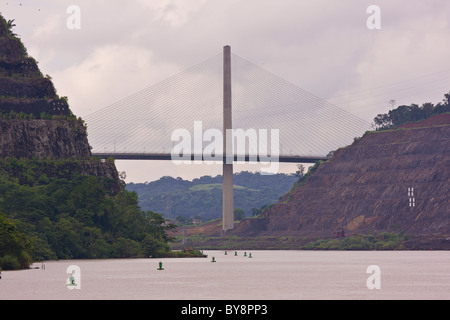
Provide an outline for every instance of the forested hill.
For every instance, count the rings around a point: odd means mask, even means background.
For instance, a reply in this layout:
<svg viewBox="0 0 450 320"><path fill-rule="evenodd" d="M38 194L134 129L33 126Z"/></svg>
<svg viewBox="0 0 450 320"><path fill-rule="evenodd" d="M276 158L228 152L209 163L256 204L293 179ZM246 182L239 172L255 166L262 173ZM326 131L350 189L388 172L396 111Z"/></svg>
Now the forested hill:
<svg viewBox="0 0 450 320"><path fill-rule="evenodd" d="M164 177L149 183L127 183L126 190L137 192L139 199L139 204L143 210L149 210L160 213L166 218L174 219L181 216L187 219L198 218L205 220L214 219L220 217L222 213L222 175L216 177L206 176L191 181L183 180L182 178ZM246 171L234 174L234 196L235 208L239 208L244 212L246 217L259 213L261 208L272 203L278 202L279 198L289 191L298 179L294 174L261 175L260 173L252 173Z"/></svg>

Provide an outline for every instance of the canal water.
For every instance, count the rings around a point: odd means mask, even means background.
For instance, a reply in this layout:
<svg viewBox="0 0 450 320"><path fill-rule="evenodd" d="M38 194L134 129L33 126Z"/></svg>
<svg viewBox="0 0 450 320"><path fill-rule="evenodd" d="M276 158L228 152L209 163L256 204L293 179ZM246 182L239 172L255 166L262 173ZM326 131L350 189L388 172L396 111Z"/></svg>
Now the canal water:
<svg viewBox="0 0 450 320"><path fill-rule="evenodd" d="M359 299L363 300L394 299L450 299L450 251L235 251L204 251L208 258L126 259L102 260L79 260L49 261L32 265L35 269L16 271L3 271L0 281L0 300L18 299L23 300L76 300L80 299L99 300L107 299L134 300L140 299L157 300L258 300ZM161 264L163 270L158 270Z"/></svg>

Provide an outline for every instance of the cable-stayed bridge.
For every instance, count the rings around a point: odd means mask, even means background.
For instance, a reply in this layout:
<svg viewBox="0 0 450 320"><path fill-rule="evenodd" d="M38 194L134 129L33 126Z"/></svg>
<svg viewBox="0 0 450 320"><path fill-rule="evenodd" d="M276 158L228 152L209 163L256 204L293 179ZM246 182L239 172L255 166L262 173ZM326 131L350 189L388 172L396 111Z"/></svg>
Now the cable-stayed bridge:
<svg viewBox="0 0 450 320"><path fill-rule="evenodd" d="M229 46L225 46L223 52L201 63L106 107L84 118L87 124L90 143L94 157L134 160L171 160L175 162L204 161L217 161L223 164L223 231L233 229L233 161L286 162L311 163L327 159L328 152L347 145L371 127L369 123L296 86L253 63L232 53Z"/></svg>

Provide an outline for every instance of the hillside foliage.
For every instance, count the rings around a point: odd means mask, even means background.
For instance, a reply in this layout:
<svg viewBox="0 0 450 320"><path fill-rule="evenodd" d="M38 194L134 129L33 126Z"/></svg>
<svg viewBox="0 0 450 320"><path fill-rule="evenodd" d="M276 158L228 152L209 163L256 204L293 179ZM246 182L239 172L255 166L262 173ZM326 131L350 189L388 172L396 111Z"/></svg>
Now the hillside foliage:
<svg viewBox="0 0 450 320"><path fill-rule="evenodd" d="M189 181L181 178L163 177L156 181L148 183L130 183L125 187L130 191L135 191L138 195L141 208L162 213L165 218L176 219L183 223L195 218L209 220L221 217L222 213L222 175L213 176L205 176ZM244 216L249 217L260 213L262 207L278 201L280 197L290 190L298 178L293 174L262 175L245 171L234 174L234 202L235 208L239 209L240 217Z"/></svg>
<svg viewBox="0 0 450 320"><path fill-rule="evenodd" d="M126 190L114 195L107 194L108 187L97 177L73 173L65 177L52 177L40 171L33 172L32 167L24 168L25 164L17 160L9 162L10 169L5 171L6 163L2 162L3 172L8 174L0 174L0 269L14 269L27 267L32 261L59 259L120 258L158 256L169 251L166 231L174 226L167 225L161 215L150 211L143 211L139 208L137 194ZM15 171L12 167L20 167L17 178L9 174ZM57 168L65 168L60 164Z"/></svg>
<svg viewBox="0 0 450 320"><path fill-rule="evenodd" d="M436 105L430 102L424 103L420 106L418 104L404 105L399 106L395 109L391 110L387 113L383 114L378 114L374 119L374 123L378 131L379 130L388 129L400 126L404 124L423 120L427 119L434 115L450 112L450 92L446 94L445 93L443 101L436 104Z"/></svg>

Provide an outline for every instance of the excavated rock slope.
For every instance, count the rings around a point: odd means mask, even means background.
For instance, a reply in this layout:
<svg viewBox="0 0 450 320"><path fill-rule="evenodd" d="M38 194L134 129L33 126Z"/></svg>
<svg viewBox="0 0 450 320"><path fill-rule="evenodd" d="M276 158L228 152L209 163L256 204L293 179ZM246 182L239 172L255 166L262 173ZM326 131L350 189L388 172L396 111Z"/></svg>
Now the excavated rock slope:
<svg viewBox="0 0 450 320"><path fill-rule="evenodd" d="M297 187L287 194L260 219L248 219L237 226L233 234L298 235L326 237L343 231L347 235L370 232L399 231L414 235L450 234L450 118L448 114L435 116L434 120L395 130L373 132L365 135L350 146L337 150L329 161L321 164L304 186Z"/></svg>

